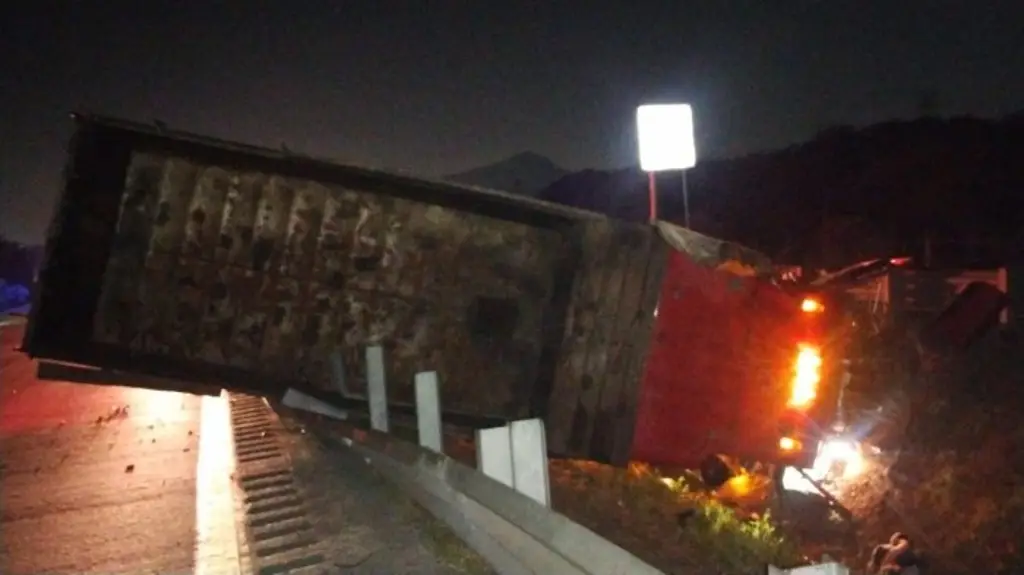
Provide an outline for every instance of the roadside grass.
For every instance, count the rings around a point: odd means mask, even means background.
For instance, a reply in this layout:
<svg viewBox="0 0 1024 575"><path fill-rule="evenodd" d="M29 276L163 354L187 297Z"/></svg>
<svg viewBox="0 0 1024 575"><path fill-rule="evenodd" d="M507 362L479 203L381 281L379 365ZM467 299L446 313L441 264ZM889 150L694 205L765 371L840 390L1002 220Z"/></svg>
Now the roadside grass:
<svg viewBox="0 0 1024 575"><path fill-rule="evenodd" d="M668 573L719 573L725 575L762 574L767 563L783 567L800 564L803 557L797 545L779 530L769 511L756 516L742 513L714 499L691 478L665 478L648 466L635 464L623 469L586 461L555 460L551 462L552 495L555 509Z"/></svg>

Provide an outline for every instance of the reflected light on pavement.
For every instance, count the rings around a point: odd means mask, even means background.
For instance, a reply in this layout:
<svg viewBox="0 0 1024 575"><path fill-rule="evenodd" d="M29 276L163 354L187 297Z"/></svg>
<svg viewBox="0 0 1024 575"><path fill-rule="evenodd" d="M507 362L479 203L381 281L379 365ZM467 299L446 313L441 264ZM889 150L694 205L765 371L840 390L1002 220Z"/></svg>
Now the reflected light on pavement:
<svg viewBox="0 0 1024 575"><path fill-rule="evenodd" d="M197 575L211 575L238 572L239 565L238 544L236 532L236 513L233 502L234 449L227 395L223 393L218 397L202 396L202 406L197 475L195 565Z"/></svg>

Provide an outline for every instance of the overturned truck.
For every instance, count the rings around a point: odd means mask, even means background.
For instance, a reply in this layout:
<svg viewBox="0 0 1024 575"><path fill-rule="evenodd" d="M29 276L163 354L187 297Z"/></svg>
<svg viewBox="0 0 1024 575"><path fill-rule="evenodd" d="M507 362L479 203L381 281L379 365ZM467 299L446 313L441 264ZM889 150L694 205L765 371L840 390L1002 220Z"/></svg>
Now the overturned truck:
<svg viewBox="0 0 1024 575"><path fill-rule="evenodd" d="M750 250L664 223L653 226L613 220L600 215L502 193L349 166L111 119L79 114L61 194L51 228L22 350L40 360L40 376L95 383L112 374L130 374L131 385L202 392L224 388L275 397L296 385L344 407L349 400L332 391L329 361L334 353L344 358L353 388L365 381L364 348L376 344L385 348L391 402L410 402L415 371L438 371L444 411L480 421L543 416L553 453L620 464L633 460L676 466L713 465L718 453L805 466L811 461L832 391L813 314L764 278L771 263Z"/></svg>

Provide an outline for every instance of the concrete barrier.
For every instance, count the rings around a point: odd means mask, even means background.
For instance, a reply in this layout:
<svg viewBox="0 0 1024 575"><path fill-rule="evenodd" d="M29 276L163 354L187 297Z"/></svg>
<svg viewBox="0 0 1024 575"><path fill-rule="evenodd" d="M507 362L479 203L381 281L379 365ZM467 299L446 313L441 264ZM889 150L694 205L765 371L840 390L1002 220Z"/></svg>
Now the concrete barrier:
<svg viewBox="0 0 1024 575"><path fill-rule="evenodd" d="M354 450L441 520L445 522L499 572L505 574L538 574L653 575L661 572L623 549L524 494L444 455L378 432L359 429L343 424L312 426L309 431L331 447Z"/></svg>

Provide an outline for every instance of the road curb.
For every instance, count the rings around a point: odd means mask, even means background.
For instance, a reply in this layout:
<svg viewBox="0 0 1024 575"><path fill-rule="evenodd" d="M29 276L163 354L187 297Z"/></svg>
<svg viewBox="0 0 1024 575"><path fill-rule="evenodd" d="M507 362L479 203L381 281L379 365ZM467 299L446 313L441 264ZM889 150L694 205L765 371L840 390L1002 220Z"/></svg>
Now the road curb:
<svg viewBox="0 0 1024 575"><path fill-rule="evenodd" d="M541 505L535 501L455 460L385 434L361 429L339 422L325 424L294 411L294 417L307 423L310 432L329 447L353 450L447 525L501 574L655 575L661 572L623 549L564 516Z"/></svg>

